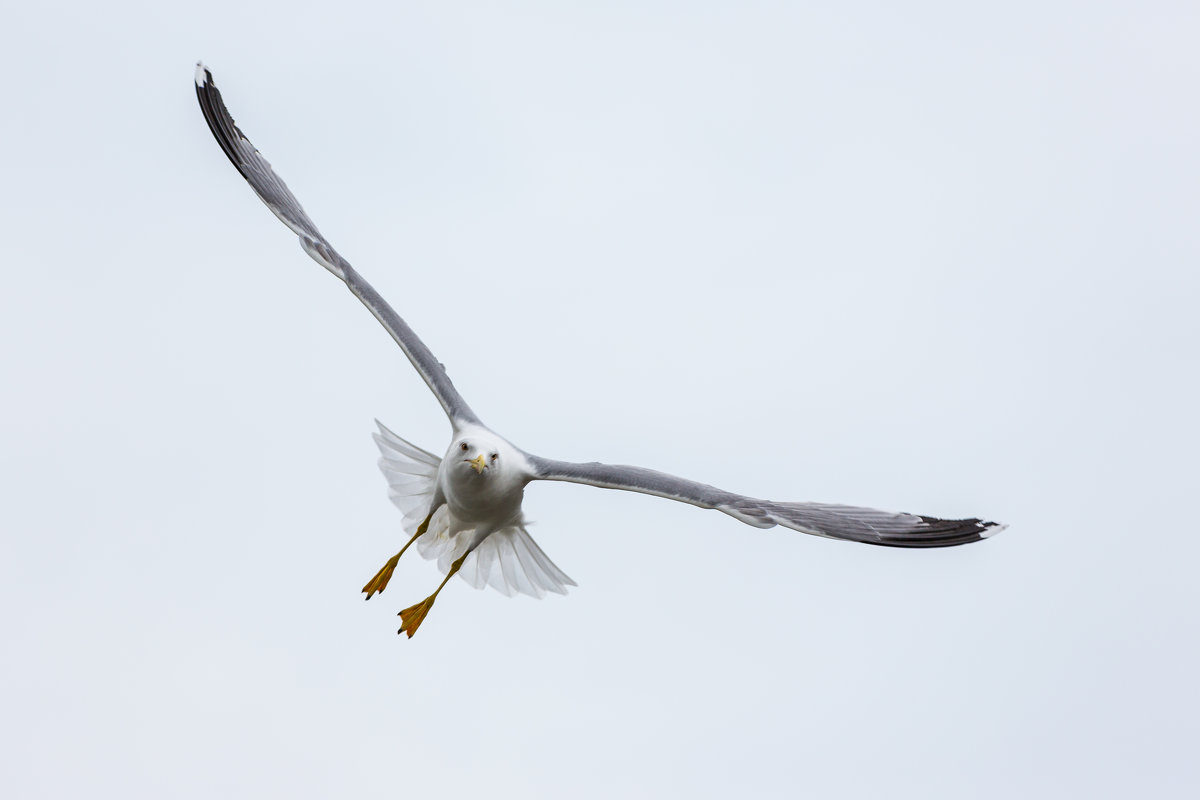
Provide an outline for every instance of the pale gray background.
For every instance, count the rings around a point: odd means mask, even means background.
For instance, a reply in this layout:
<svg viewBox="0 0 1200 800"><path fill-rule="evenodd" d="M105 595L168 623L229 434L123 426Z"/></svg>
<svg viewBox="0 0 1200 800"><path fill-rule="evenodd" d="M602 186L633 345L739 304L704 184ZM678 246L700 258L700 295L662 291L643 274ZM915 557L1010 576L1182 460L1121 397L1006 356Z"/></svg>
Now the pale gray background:
<svg viewBox="0 0 1200 800"><path fill-rule="evenodd" d="M6 8L2 43L4 276L0 314L3 647L0 651L0 784L6 797L1192 797L1198 778L1196 430L1200 179L1200 20L1195 3L851 3L832 10L795 3L116 3ZM533 602L451 584L415 640L398 639L396 611L425 596L439 579L431 564L407 556L386 594L364 605L358 590L401 540L369 436L373 416L439 453L449 431L434 400L375 321L253 197L205 129L190 82L197 57L210 64L235 116L334 243L423 335L482 418L523 447L555 457L643 464L768 498L841 502L1008 521L1012 529L990 543L930 553L871 548L746 527L722 515L646 497L561 485L533 486L525 503L540 544L580 585L569 597Z"/></svg>

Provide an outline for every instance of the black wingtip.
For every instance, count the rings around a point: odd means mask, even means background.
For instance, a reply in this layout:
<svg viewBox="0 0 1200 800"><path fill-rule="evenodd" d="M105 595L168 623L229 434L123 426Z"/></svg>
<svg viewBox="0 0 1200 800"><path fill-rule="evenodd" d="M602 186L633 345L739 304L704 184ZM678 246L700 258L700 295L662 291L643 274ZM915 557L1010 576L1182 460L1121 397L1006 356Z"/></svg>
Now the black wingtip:
<svg viewBox="0 0 1200 800"><path fill-rule="evenodd" d="M239 139L248 142L243 133L239 130L224 104L220 92L215 85L211 71L201 62L197 62L195 74L195 83L197 98L204 117L212 133L229 160L245 178L245 168L236 144Z"/></svg>
<svg viewBox="0 0 1200 800"><path fill-rule="evenodd" d="M1006 525L977 518L950 520L921 515L917 515L923 524L913 531L898 535L885 537L878 543L888 546L915 548L948 547L977 542L995 535L1005 529Z"/></svg>

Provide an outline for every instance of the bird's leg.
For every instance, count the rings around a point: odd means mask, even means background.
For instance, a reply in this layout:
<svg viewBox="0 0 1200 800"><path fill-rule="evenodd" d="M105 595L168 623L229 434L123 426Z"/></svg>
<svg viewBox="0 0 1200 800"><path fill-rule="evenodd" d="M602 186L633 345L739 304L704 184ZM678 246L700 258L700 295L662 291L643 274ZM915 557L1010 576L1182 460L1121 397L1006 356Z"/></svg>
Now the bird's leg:
<svg viewBox="0 0 1200 800"><path fill-rule="evenodd" d="M413 636L435 601L438 594L450 579L461 567L470 552L470 551L452 563L451 567L444 579L432 595L421 602L398 613L402 620L402 625L397 634L406 632L409 639Z"/></svg>
<svg viewBox="0 0 1200 800"><path fill-rule="evenodd" d="M375 593L381 593L387 586L400 558L408 548L421 536L427 531L433 515L432 510L421 524L414 535L397 554L390 559L361 590L368 595L365 599L369 600Z"/></svg>

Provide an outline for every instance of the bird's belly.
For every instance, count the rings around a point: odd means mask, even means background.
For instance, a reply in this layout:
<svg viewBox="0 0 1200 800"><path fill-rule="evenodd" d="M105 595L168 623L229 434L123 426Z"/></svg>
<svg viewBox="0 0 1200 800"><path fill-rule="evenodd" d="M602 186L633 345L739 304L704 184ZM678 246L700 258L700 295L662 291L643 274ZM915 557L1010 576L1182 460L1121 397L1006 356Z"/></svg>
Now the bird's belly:
<svg viewBox="0 0 1200 800"><path fill-rule="evenodd" d="M519 487L514 491L504 491L496 486L449 486L444 489L448 506L456 518L465 523L492 523L498 525L506 522L519 514L524 490Z"/></svg>

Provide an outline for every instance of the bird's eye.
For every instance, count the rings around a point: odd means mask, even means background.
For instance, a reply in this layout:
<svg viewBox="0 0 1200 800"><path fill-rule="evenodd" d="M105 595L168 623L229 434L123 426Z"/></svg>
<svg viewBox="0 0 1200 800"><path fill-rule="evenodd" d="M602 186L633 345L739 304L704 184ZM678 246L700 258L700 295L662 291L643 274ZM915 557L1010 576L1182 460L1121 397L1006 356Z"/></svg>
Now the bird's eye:
<svg viewBox="0 0 1200 800"><path fill-rule="evenodd" d="M465 441L461 443L460 448L464 452L468 451L469 447L468 442L467 444Z"/></svg>
<svg viewBox="0 0 1200 800"><path fill-rule="evenodd" d="M495 462L498 458L498 454L497 453L493 453L492 455L491 453L491 460Z"/></svg>

